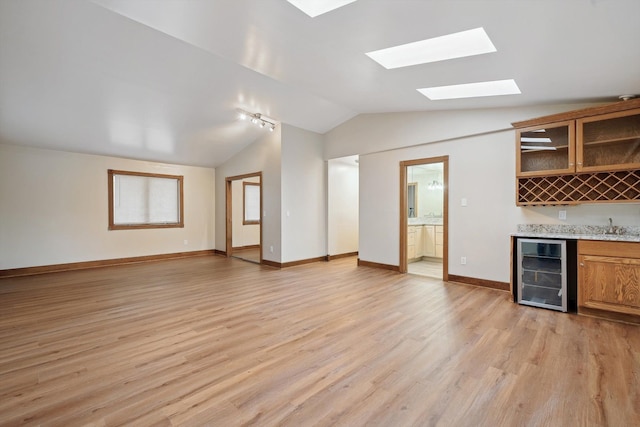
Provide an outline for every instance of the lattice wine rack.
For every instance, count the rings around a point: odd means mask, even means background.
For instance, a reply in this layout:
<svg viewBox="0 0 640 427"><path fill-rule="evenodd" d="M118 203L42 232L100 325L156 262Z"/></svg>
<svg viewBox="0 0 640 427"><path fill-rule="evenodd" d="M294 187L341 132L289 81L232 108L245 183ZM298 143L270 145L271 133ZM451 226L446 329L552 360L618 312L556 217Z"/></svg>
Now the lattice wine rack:
<svg viewBox="0 0 640 427"><path fill-rule="evenodd" d="M556 205L601 202L627 202L640 201L640 170L629 170L625 171L606 172L570 175L522 178L518 178L518 198L517 205L523 206L530 205Z"/></svg>

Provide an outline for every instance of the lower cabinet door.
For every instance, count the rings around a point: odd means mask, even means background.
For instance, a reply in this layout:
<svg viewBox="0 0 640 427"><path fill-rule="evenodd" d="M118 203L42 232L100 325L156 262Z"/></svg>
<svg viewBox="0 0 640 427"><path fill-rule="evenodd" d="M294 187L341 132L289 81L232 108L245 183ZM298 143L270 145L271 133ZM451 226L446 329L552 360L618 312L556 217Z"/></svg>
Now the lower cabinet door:
<svg viewBox="0 0 640 427"><path fill-rule="evenodd" d="M437 226L435 227L436 237L435 243L436 257L439 258L443 258L443 247L444 241L443 226Z"/></svg>
<svg viewBox="0 0 640 427"><path fill-rule="evenodd" d="M579 305L584 307L611 311L628 314L640 315L640 259L617 257L611 257L595 255L579 255L579 262L580 287L579 294Z"/></svg>
<svg viewBox="0 0 640 427"><path fill-rule="evenodd" d="M425 225L423 232L423 255L429 257L434 257L436 254L435 238L436 240L435 226L431 225Z"/></svg>

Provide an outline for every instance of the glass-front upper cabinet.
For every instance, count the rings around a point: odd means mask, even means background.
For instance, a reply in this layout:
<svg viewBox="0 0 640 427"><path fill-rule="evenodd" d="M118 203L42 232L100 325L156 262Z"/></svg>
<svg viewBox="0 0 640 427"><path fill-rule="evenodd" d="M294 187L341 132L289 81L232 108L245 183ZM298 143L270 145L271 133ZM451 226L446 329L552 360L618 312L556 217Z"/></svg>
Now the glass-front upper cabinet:
<svg viewBox="0 0 640 427"><path fill-rule="evenodd" d="M575 142L574 121L565 121L551 124L547 126L531 127L516 130L517 152L517 176L529 176L554 175L575 172Z"/></svg>
<svg viewBox="0 0 640 427"><path fill-rule="evenodd" d="M640 169L640 109L626 111L585 118L577 120L577 132L578 138L581 142L577 148L577 171L606 171L632 169Z"/></svg>

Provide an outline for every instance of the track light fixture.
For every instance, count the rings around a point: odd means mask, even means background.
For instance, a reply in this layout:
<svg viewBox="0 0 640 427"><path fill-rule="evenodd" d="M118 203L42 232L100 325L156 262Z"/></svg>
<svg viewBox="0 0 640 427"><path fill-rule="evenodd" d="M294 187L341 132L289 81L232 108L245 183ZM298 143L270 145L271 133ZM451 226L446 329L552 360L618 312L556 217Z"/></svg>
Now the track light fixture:
<svg viewBox="0 0 640 427"><path fill-rule="evenodd" d="M270 119L266 118L260 113L250 113L239 109L239 116L241 120L250 120L254 124L262 128L266 127L269 131L273 132L276 126L275 122Z"/></svg>

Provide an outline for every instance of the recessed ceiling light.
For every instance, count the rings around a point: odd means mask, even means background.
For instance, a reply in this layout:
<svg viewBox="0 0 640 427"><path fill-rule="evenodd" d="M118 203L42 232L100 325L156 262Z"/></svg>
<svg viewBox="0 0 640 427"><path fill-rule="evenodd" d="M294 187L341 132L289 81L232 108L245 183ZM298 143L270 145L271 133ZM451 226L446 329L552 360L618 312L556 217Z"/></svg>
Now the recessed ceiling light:
<svg viewBox="0 0 640 427"><path fill-rule="evenodd" d="M454 99L461 98L481 97L518 94L522 93L513 79L507 80L493 81L445 86L417 89L418 91L432 100Z"/></svg>
<svg viewBox="0 0 640 427"><path fill-rule="evenodd" d="M390 69L445 60L495 52L497 50L482 27L460 32L406 44L366 53L371 58L386 68Z"/></svg>
<svg viewBox="0 0 640 427"><path fill-rule="evenodd" d="M286 0L290 3L311 17L315 17L351 3L355 2L357 0Z"/></svg>

